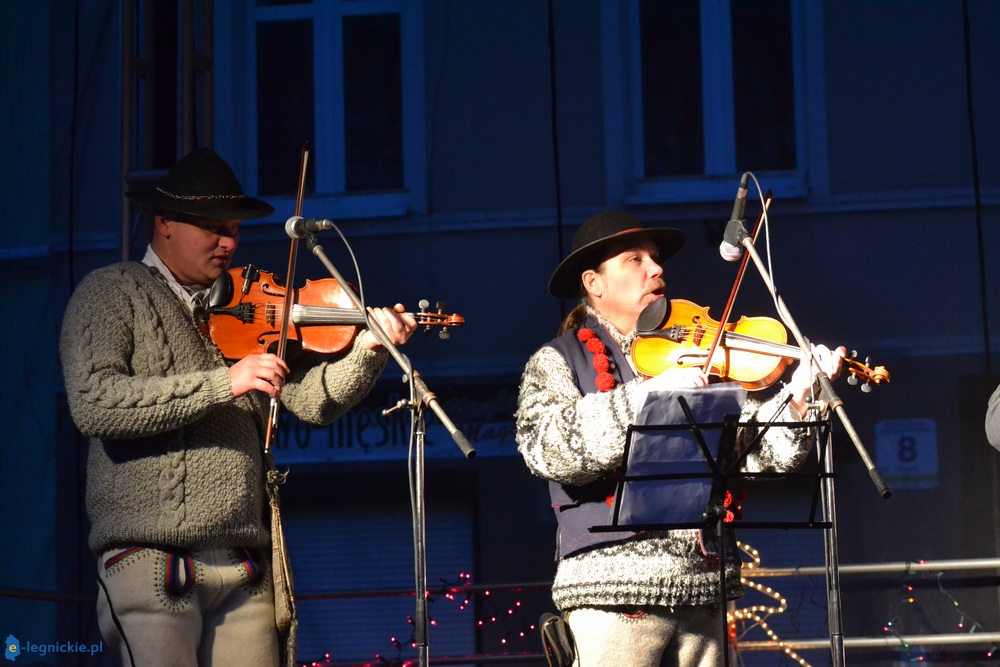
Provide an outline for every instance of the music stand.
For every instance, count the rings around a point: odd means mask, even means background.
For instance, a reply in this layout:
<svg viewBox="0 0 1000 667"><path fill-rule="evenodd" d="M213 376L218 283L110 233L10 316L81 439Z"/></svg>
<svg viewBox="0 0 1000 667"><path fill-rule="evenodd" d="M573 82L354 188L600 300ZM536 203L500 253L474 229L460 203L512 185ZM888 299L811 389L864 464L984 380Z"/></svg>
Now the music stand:
<svg viewBox="0 0 1000 667"><path fill-rule="evenodd" d="M719 600L722 616L725 665L729 663L725 560L739 557L732 524L726 521L725 496L734 478L784 478L802 475L817 479L816 494L806 522L740 522L740 528L830 528L830 522L816 520L820 483L830 473L739 473L739 467L771 427L812 428L821 425L828 430L830 421L777 422L783 403L769 422L739 422L746 393L738 383L721 383L695 389L651 393L627 433L621 474L618 478L608 526L592 527L593 532L700 529L702 549L707 556L718 558L720 579ZM737 433L740 427L754 427L759 429L753 440L737 451Z"/></svg>

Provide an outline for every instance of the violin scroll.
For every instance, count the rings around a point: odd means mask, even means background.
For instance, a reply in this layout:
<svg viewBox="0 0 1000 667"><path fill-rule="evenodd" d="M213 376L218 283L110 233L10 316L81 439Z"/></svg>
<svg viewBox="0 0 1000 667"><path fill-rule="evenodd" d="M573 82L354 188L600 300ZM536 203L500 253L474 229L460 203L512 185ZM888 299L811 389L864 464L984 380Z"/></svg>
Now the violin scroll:
<svg viewBox="0 0 1000 667"><path fill-rule="evenodd" d="M842 365L844 370L848 373L847 382L852 385L857 385L862 381L861 390L865 393L872 392L872 384L877 385L888 384L890 380L890 374L884 366L871 367L869 357L863 363L857 360L858 352L852 349L849 356L843 360Z"/></svg>
<svg viewBox="0 0 1000 667"><path fill-rule="evenodd" d="M448 315L444 313L445 304L442 300L436 303L437 312L428 312L429 302L425 299L421 299L418 303L420 311L413 314L419 326L424 326L424 333L425 337L430 337L432 330L432 326L442 327L439 330L439 338L446 341L450 336L450 328L461 326L465 321L462 316L455 314Z"/></svg>

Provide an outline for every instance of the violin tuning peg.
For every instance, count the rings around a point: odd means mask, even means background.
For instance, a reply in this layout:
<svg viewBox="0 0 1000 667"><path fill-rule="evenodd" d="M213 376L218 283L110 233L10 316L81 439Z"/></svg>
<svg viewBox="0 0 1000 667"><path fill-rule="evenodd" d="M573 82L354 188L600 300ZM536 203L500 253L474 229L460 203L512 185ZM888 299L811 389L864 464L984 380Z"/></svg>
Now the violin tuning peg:
<svg viewBox="0 0 1000 667"><path fill-rule="evenodd" d="M425 311L429 305L429 301L425 299L421 299L418 303L418 305L423 313Z"/></svg>
<svg viewBox="0 0 1000 667"><path fill-rule="evenodd" d="M857 358L858 354L857 350L851 350L849 354L848 353L848 358L852 359L852 360Z"/></svg>
<svg viewBox="0 0 1000 667"><path fill-rule="evenodd" d="M445 309L446 305L444 301L437 301L436 303L436 307L439 313L443 313L444 309Z"/></svg>
<svg viewBox="0 0 1000 667"><path fill-rule="evenodd" d="M432 332L430 328L431 327L426 327L422 330L425 338L430 338Z"/></svg>
<svg viewBox="0 0 1000 667"><path fill-rule="evenodd" d="M442 328L439 332L439 338L443 340L447 340L450 338L450 334L448 329L446 328Z"/></svg>
<svg viewBox="0 0 1000 667"><path fill-rule="evenodd" d="M865 382L861 387L862 392L865 393L870 393L872 390L871 384L869 382Z"/></svg>
<svg viewBox="0 0 1000 667"><path fill-rule="evenodd" d="M848 375L847 380L848 384L849 384L853 386L858 384L859 382L857 376L852 373Z"/></svg>

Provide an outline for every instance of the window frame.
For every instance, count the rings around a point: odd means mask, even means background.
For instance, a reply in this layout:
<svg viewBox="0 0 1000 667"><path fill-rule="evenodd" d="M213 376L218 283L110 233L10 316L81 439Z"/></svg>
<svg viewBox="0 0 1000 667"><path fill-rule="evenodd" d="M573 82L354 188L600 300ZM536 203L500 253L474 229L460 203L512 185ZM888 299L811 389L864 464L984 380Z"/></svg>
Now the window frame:
<svg viewBox="0 0 1000 667"><path fill-rule="evenodd" d="M309 166L315 176L316 192L307 196L308 210L321 217L343 219L398 217L427 210L423 21L423 4L401 0L315 0L298 4L258 7L235 0L220 0L216 10L217 99L233 101L216 107L217 144L239 169L245 190L258 193L258 162L256 96L256 28L259 22L304 19L313 21L314 110L315 129ZM346 15L399 14L402 79L403 185L401 190L361 193L347 193L345 187L343 58L341 50L328 48L330 44L341 44L342 18ZM289 184L290 195L267 197L279 216L292 216L295 205L295 184Z"/></svg>
<svg viewBox="0 0 1000 667"><path fill-rule="evenodd" d="M732 198L737 184L731 34L729 0L701 0L703 114L705 134L705 173L701 175L647 179L644 174L641 69L639 34L639 0L601 0L601 13L606 133L605 137L607 201L631 206L724 201ZM796 170L754 172L764 189L770 189L787 199L828 193L826 126L823 63L822 6L802 0L791 0L796 156Z"/></svg>

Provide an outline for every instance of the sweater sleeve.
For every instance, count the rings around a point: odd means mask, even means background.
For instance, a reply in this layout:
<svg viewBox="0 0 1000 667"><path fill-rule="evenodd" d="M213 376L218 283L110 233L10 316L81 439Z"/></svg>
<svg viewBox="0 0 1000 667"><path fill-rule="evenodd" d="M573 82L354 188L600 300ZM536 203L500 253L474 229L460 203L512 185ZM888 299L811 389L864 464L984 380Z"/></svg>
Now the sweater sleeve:
<svg viewBox="0 0 1000 667"><path fill-rule="evenodd" d="M157 435L194 422L212 408L233 401L228 372L224 364L212 364L206 346L198 340L199 334L180 309L158 311L152 306L150 294L139 288L139 278L121 265L92 273L82 281L70 299L64 316L60 339L60 355L70 411L79 430L89 437L122 439ZM176 346L177 336L186 336L191 345Z"/></svg>
<svg viewBox="0 0 1000 667"><path fill-rule="evenodd" d="M281 395L283 404L300 419L314 425L326 425L343 415L368 395L387 363L389 353L383 349L373 351L365 348L356 341L350 352L340 357L326 358L307 352L294 363Z"/></svg>
<svg viewBox="0 0 1000 667"><path fill-rule="evenodd" d="M608 391L582 395L574 381L572 372L563 357L552 347L543 347L531 357L522 376L516 420L516 441L528 467L535 475L564 484L581 485L601 478L621 465L627 429L634 419L635 409L633 394L634 381Z"/></svg>
<svg viewBox="0 0 1000 667"><path fill-rule="evenodd" d="M986 434L989 442L995 448L1000 449L1000 387L998 387L991 396L988 402L985 425Z"/></svg>
<svg viewBox="0 0 1000 667"><path fill-rule="evenodd" d="M768 430L757 447L747 457L744 468L745 472L786 472L799 466L808 455L812 444L811 429L776 427ZM787 404L782 406L786 393L783 389L764 403L750 398L745 405L741 417L741 421L751 421L766 422L775 417L775 421L790 422L799 421ZM757 435L756 429L746 428L740 434L744 442L751 442ZM780 412L775 415L780 406Z"/></svg>

